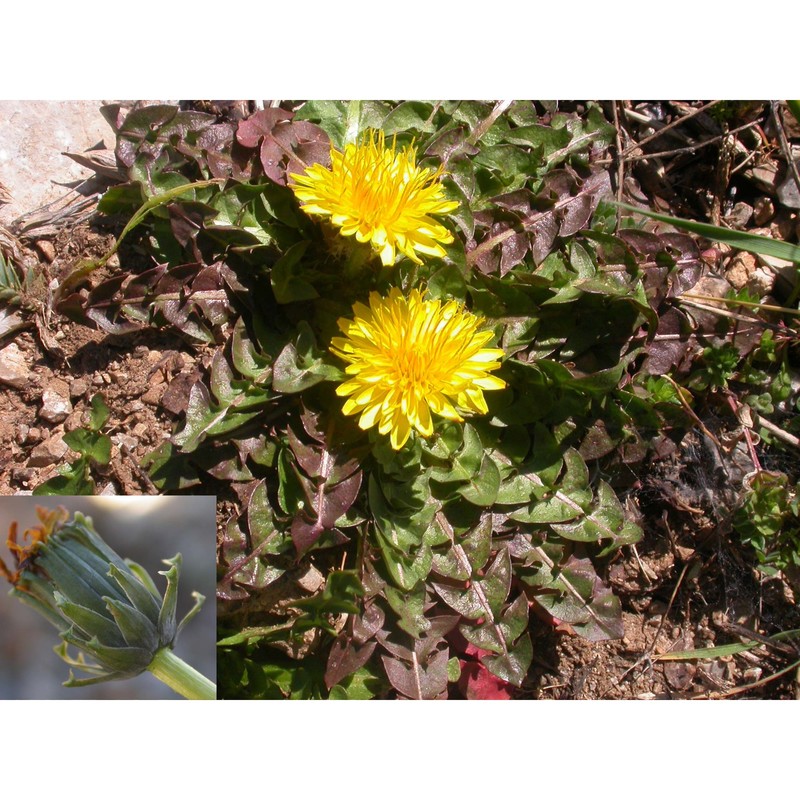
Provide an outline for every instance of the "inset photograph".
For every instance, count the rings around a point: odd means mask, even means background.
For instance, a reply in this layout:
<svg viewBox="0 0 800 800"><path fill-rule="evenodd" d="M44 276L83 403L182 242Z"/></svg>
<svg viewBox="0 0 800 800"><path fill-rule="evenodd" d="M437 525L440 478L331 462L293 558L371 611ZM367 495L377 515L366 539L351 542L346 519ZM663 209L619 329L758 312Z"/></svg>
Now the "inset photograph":
<svg viewBox="0 0 800 800"><path fill-rule="evenodd" d="M180 497L50 497L12 496L0 498L0 582L11 590L0 592L0 699L216 699L215 615L213 597L215 585L215 498L210 496Z"/></svg>

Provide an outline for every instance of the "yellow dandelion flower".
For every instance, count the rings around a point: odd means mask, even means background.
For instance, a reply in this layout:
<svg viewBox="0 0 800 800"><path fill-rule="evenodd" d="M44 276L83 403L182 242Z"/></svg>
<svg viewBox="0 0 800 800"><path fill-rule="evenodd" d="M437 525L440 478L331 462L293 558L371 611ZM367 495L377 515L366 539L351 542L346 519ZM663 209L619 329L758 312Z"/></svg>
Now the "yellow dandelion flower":
<svg viewBox="0 0 800 800"><path fill-rule="evenodd" d="M364 134L360 144L350 143L342 153L332 148L330 170L318 163L308 167L303 175L291 174L291 187L301 203L301 207L307 214L328 217L344 236L354 236L358 242L369 242L378 253L384 266L392 266L398 250L417 264L422 263L418 253L441 258L446 253L442 245L453 242L453 234L432 218L432 214L446 214L456 209L459 203L444 199L443 186L437 181L443 171L417 167L415 151L410 146L397 151L395 141L390 148L385 144L383 131Z"/></svg>
<svg viewBox="0 0 800 800"><path fill-rule="evenodd" d="M457 301L424 300L416 288L407 299L396 287L385 297L371 292L369 307L360 302L353 305L354 319L340 318L338 325L345 337L333 337L330 351L349 363L345 371L351 377L336 388L337 395L347 398L342 409L346 415L361 414L358 425L365 430L377 424L380 434L389 433L392 447L398 451L409 438L412 428L426 438L434 432L431 412L449 420L463 422L459 409L476 413L488 412L483 391L501 389L506 385L503 380L489 374L500 367L501 349L483 347L493 336L490 330L480 329L482 320L468 311Z"/></svg>

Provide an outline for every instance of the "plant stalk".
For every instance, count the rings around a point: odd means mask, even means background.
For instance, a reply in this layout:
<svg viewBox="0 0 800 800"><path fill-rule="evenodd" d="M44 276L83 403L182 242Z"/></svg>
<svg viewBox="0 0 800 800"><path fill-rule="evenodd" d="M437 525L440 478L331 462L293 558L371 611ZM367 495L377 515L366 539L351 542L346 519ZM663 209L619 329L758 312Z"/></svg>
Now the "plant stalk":
<svg viewBox="0 0 800 800"><path fill-rule="evenodd" d="M174 691L187 699L202 700L216 700L216 685L207 678L181 659L170 649L166 647L157 652L148 669L155 677L168 686Z"/></svg>

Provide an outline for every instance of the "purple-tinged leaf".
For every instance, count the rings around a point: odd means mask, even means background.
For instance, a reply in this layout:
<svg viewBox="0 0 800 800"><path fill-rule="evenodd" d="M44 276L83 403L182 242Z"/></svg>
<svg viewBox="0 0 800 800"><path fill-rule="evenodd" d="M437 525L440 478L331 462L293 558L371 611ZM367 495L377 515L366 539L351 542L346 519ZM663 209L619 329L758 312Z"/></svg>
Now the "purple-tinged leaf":
<svg viewBox="0 0 800 800"><path fill-rule="evenodd" d="M541 548L537 548L537 552L544 562L539 575L533 579L523 578L526 582L535 584L546 591L535 593L532 599L558 620L568 623L578 634L591 641L602 641L610 639L621 638L624 634L619 600L597 574L589 558L580 558L570 555L562 565L557 567Z"/></svg>
<svg viewBox="0 0 800 800"><path fill-rule="evenodd" d="M533 650L530 637L527 633L518 640L514 647L503 654L495 656L491 655L484 656L481 661L495 676L512 684L517 687L521 685L526 676L532 662Z"/></svg>
<svg viewBox="0 0 800 800"><path fill-rule="evenodd" d="M353 504L358 496L363 472L359 471L337 484L323 493L318 495L314 508L322 525L327 528L333 527L336 522Z"/></svg>
<svg viewBox="0 0 800 800"><path fill-rule="evenodd" d="M365 603L364 610L360 617L353 618L353 640L358 644L362 644L369 640L382 628L385 621L385 614L382 608L375 602ZM364 588L368 590L366 584Z"/></svg>
<svg viewBox="0 0 800 800"><path fill-rule="evenodd" d="M307 166L317 163L330 166L330 141L322 128L306 120L293 121L293 114L278 108L270 108L257 112L240 124L237 133L237 141L246 147L254 148L260 146L260 160L265 173L274 182L282 186L287 185L287 176L292 173L302 174Z"/></svg>
<svg viewBox="0 0 800 800"><path fill-rule="evenodd" d="M324 678L328 690L368 662L377 645L377 641L370 641L360 645L347 633L342 633L335 640L330 651Z"/></svg>
<svg viewBox="0 0 800 800"><path fill-rule="evenodd" d="M445 649L435 654L425 666L421 665L415 655L408 666L401 661L385 656L381 656L388 679L393 687L402 695L411 699L436 699L441 697L446 693L448 680L447 671L449 652Z"/></svg>
<svg viewBox="0 0 800 800"><path fill-rule="evenodd" d="M455 588L442 583L434 583L433 587L446 604L468 619L478 619L484 616L491 621L496 619L499 610L508 595L511 581L511 562L507 548L502 548L484 577L472 581L469 586L463 589Z"/></svg>

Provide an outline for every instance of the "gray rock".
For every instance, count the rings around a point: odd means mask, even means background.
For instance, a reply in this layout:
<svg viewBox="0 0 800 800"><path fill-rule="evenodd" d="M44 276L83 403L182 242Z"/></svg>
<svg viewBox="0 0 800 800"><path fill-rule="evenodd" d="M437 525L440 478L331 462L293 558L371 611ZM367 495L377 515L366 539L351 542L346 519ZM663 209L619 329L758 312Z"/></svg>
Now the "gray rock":
<svg viewBox="0 0 800 800"><path fill-rule="evenodd" d="M69 449L68 445L63 441L62 434L57 434L53 436L37 445L32 451L27 464L28 467L42 467L57 463L62 460Z"/></svg>
<svg viewBox="0 0 800 800"><path fill-rule="evenodd" d="M786 177L777 188L777 197L780 202L788 208L796 209L800 209L800 190L790 169ZM800 170L800 163L798 167Z"/></svg>
<svg viewBox="0 0 800 800"><path fill-rule="evenodd" d="M11 343L0 351L0 381L15 388L22 388L28 384L30 380L30 371L25 361L24 355L15 343Z"/></svg>
<svg viewBox="0 0 800 800"><path fill-rule="evenodd" d="M70 399L70 394L68 385L64 381L58 380L53 380L43 392L42 397L42 407L39 413L40 417L45 420L52 423L56 423L64 421L73 409Z"/></svg>

